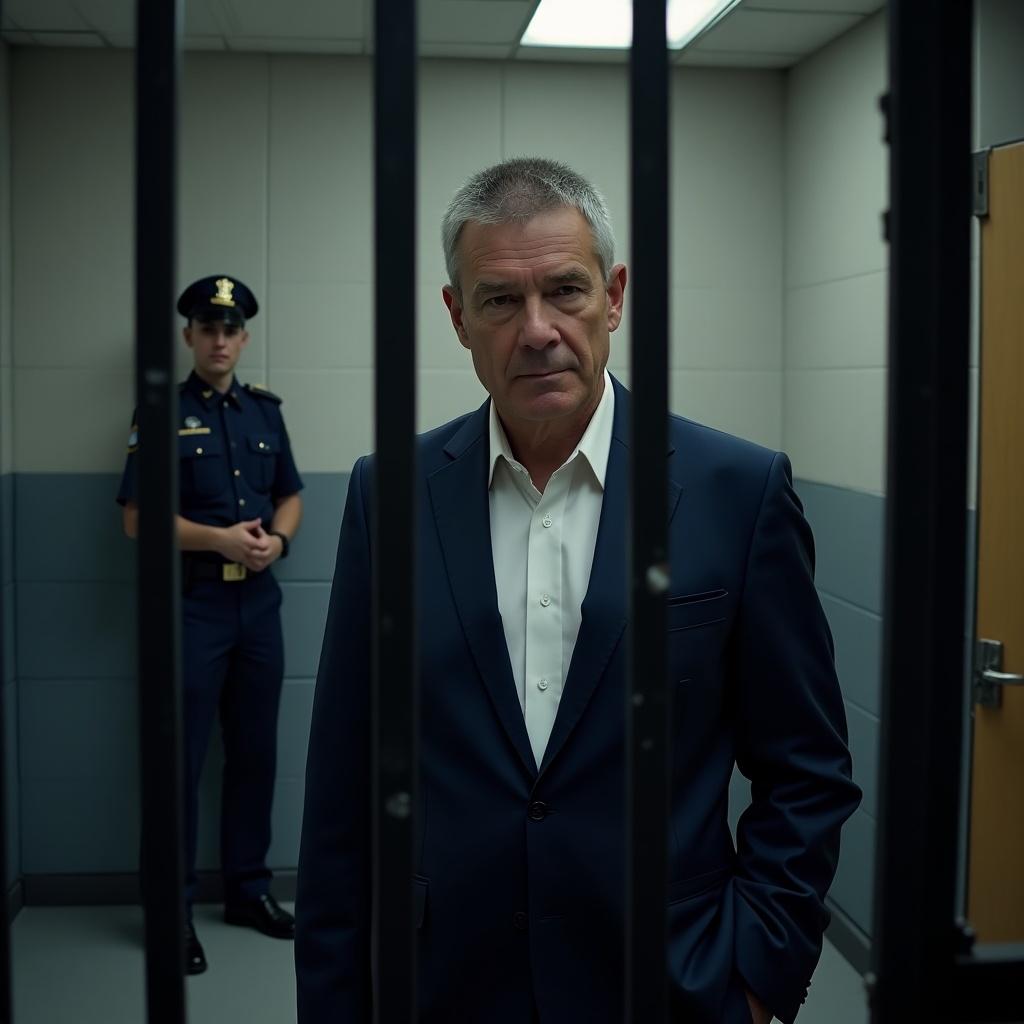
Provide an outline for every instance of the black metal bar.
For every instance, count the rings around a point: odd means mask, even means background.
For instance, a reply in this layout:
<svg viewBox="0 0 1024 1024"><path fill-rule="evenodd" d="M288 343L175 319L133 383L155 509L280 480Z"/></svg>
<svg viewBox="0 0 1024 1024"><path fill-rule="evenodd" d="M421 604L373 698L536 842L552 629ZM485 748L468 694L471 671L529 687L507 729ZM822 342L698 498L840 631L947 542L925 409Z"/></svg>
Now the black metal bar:
<svg viewBox="0 0 1024 1024"><path fill-rule="evenodd" d="M175 517L178 506L176 433L177 401L174 355L174 320L176 257L178 88L181 14L180 0L138 0L136 11L136 384L139 437L138 636L143 898L145 914L147 1019L152 1024L183 1024L186 1018L183 961L184 910L183 893L179 559L175 539Z"/></svg>
<svg viewBox="0 0 1024 1024"><path fill-rule="evenodd" d="M376 495L374 522L374 546L373 837L374 1021L378 1024L408 1024L416 1019L416 970L413 886L415 813L418 769L418 687L416 657L415 491L416 361L415 329L416 233L416 0L377 0L375 14L374 108L375 176L375 345ZM408 283L402 303L394 300L394 281Z"/></svg>
<svg viewBox="0 0 1024 1024"><path fill-rule="evenodd" d="M7 1024L12 1020L13 1002L11 964L11 916L8 904L7 881L8 866L6 857L8 828L7 816L9 809L6 804L7 784L6 761L7 754L4 740L7 734L5 720L4 693L0 692L0 750L4 751L0 759L0 880L4 886L3 918L0 928L0 1024ZM0 664L6 664L3 648L7 638L0 634ZM0 624L9 621L3 606L3 598L0 594ZM3 18L4 0L0 0L0 25ZM6 680L0 680L0 691L6 690ZM9 524L1 523L4 532L9 530Z"/></svg>
<svg viewBox="0 0 1024 1024"><path fill-rule="evenodd" d="M668 202L668 66L665 0L634 0L631 78L632 341L631 352L632 421L631 426L631 674L626 696L626 804L627 814L625 983L627 1024L659 1024L667 1019L667 825L669 802L669 712L664 597L669 583L667 510L669 225Z"/></svg>
<svg viewBox="0 0 1024 1024"><path fill-rule="evenodd" d="M969 332L969 239L971 208L971 71L972 3L961 0L891 0L889 5L890 269L890 364L881 784L876 876L872 1017L875 1024L949 1019L958 935L954 926L963 693Z"/></svg>
<svg viewBox="0 0 1024 1024"><path fill-rule="evenodd" d="M1019 1022L1024 1019L1024 944L977 945L970 955L960 956L956 962L952 1020L959 1022Z"/></svg>

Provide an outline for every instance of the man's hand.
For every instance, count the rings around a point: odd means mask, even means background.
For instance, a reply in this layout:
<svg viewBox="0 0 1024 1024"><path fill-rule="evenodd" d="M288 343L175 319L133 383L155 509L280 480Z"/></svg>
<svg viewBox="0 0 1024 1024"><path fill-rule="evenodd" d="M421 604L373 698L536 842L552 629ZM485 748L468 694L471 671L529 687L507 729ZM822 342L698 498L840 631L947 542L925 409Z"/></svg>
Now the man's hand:
<svg viewBox="0 0 1024 1024"><path fill-rule="evenodd" d="M218 550L228 561L237 562L256 572L262 571L280 555L282 545L279 539L266 534L259 519L236 523L235 525L222 529Z"/></svg>
<svg viewBox="0 0 1024 1024"><path fill-rule="evenodd" d="M747 988L745 992L751 1015L753 1024L770 1024L773 1016L759 999Z"/></svg>

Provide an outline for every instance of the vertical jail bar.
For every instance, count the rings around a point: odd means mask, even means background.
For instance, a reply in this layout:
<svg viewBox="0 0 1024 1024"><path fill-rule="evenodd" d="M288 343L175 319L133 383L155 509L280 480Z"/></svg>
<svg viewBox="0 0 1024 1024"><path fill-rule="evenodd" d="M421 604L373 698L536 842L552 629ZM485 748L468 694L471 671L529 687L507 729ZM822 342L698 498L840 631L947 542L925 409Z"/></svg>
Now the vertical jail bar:
<svg viewBox="0 0 1024 1024"><path fill-rule="evenodd" d="M417 774L418 688L416 664L416 575L415 571L416 279L416 7L415 0L377 0L375 14L374 99L375 183L375 399L377 482L374 524L373 846L374 1020L379 1024L409 1024L416 1016L415 934L412 887ZM396 286L403 298L395 302Z"/></svg>
<svg viewBox="0 0 1024 1024"><path fill-rule="evenodd" d="M963 691L969 328L969 275L972 3L961 0L891 0L889 6L890 50L890 359L881 789L876 873L873 1009L874 1024L948 1019L957 940L954 916Z"/></svg>
<svg viewBox="0 0 1024 1024"><path fill-rule="evenodd" d="M179 1024L186 1020L183 966L184 931L182 825L179 561L175 539L175 516L178 505L176 433L177 393L174 371L176 224L177 105L181 0L138 0L136 70L136 389L139 438L138 633L143 899L145 914L147 1019L152 1024Z"/></svg>
<svg viewBox="0 0 1024 1024"><path fill-rule="evenodd" d="M12 1019L12 988L10 932L10 908L5 897L3 909L3 920L0 926L0 1024L5 1024ZM7 893L7 816L9 809L6 802L7 787L6 754L0 757L0 878L4 885L4 892ZM2 739L7 736L2 696L0 692L0 751L6 751ZM2 596L0 596L0 622L8 621L4 613ZM0 25L4 10L5 0L0 0ZM0 660L3 656L3 638L0 636Z"/></svg>
<svg viewBox="0 0 1024 1024"><path fill-rule="evenodd" d="M631 347L632 425L631 442L631 674L626 696L627 891L625 987L627 1024L659 1024L667 1019L666 935L667 821L669 797L669 720L664 597L669 583L667 516L668 319L669 274L668 81L665 1L634 0L631 72L632 343Z"/></svg>

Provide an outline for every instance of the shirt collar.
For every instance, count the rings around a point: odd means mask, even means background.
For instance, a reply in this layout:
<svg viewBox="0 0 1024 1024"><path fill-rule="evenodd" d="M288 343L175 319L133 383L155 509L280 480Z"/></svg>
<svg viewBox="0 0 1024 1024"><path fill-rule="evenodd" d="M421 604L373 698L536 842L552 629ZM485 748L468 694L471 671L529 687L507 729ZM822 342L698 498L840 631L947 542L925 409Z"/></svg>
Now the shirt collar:
<svg viewBox="0 0 1024 1024"><path fill-rule="evenodd" d="M609 373L605 369L603 394L598 406L593 414L579 443L564 464L569 464L579 453L586 459L600 487L604 489L608 457L611 444L614 415L614 390ZM504 458L511 467L521 466L512 452L504 430L492 399L489 411L489 465L488 490L492 485L495 467L499 459Z"/></svg>
<svg viewBox="0 0 1024 1024"><path fill-rule="evenodd" d="M241 407L240 394L241 390L237 378L233 376L231 387L222 395L214 389L193 370L186 381L186 387L202 400L206 407L220 398L232 401L236 406Z"/></svg>

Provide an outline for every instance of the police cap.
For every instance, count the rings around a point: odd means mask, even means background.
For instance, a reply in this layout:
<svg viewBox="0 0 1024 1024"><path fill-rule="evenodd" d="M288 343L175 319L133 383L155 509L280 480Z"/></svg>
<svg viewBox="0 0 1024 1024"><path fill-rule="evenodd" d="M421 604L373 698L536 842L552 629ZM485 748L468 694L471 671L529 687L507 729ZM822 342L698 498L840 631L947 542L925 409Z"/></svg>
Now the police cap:
<svg viewBox="0 0 1024 1024"><path fill-rule="evenodd" d="M177 311L189 320L218 321L240 325L257 314L258 304L250 289L238 279L223 275L213 275L195 281L184 290L178 300Z"/></svg>

